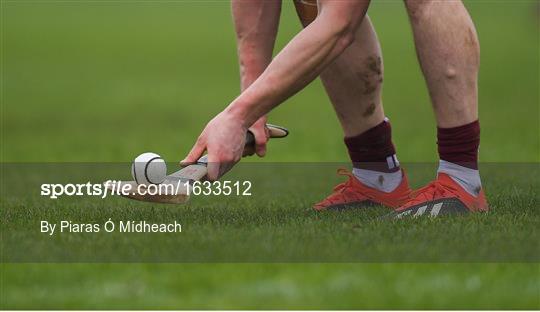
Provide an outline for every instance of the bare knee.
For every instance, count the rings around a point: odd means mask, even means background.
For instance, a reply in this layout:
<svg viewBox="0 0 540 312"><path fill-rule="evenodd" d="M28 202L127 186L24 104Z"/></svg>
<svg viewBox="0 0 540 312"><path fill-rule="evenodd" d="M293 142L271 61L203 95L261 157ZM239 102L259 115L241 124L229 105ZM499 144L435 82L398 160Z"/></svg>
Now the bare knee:
<svg viewBox="0 0 540 312"><path fill-rule="evenodd" d="M427 13L429 8L436 0L404 0L407 11L412 21L416 21L423 17Z"/></svg>

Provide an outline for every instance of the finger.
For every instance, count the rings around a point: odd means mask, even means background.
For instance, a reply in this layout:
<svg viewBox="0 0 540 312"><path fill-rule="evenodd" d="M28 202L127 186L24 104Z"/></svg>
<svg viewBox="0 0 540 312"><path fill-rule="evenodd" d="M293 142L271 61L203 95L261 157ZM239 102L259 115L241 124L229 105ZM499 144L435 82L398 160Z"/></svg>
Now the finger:
<svg viewBox="0 0 540 312"><path fill-rule="evenodd" d="M266 144L262 145L257 144L256 149L256 154L260 157L264 157L266 154Z"/></svg>
<svg viewBox="0 0 540 312"><path fill-rule="evenodd" d="M203 154L206 149L206 144L200 139L199 138L191 150L186 157L180 163L180 165L185 166L192 164L197 162L198 160Z"/></svg>
<svg viewBox="0 0 540 312"><path fill-rule="evenodd" d="M269 136L269 132L267 131L266 127L262 126L264 127L256 127L251 130L255 138L255 153L260 157L264 157L266 153L266 145L268 141Z"/></svg>
<svg viewBox="0 0 540 312"><path fill-rule="evenodd" d="M222 177L226 173L231 170L239 159L226 157L222 158L214 156L214 153L209 149L208 154L207 175L207 179L211 181L215 181Z"/></svg>
<svg viewBox="0 0 540 312"><path fill-rule="evenodd" d="M235 164L235 162L224 162L226 163L221 163L219 169L219 177L221 177L233 168Z"/></svg>
<svg viewBox="0 0 540 312"><path fill-rule="evenodd" d="M220 174L220 164L214 155L214 153L208 152L207 174L207 179L211 181L215 181L219 178Z"/></svg>

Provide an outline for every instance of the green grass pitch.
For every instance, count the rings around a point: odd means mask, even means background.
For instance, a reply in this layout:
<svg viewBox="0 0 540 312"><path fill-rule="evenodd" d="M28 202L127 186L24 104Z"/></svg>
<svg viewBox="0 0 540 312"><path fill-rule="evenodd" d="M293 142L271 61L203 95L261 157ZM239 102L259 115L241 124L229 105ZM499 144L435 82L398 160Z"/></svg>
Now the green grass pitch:
<svg viewBox="0 0 540 312"><path fill-rule="evenodd" d="M270 143L268 156L261 160L251 159L231 174L243 179L259 179L275 186L288 174L283 168L297 162L297 171L288 172L290 180L277 188L282 194L256 188L254 198L222 200L195 198L188 206L159 206L112 198L102 201L85 198L54 201L10 194L14 170L2 172L2 251L18 251L7 256L32 257L49 247L31 239L41 218L104 221L110 217L165 222L178 217L185 227L183 250L212 263L160 263L154 254L153 263L1 263L0 308L112 309L214 309L218 308L239 309L363 309L462 309L540 309L538 178L540 156L539 123L539 37L537 1L502 2L466 1L478 29L482 50L479 97L482 129L481 159L485 185L493 211L489 214L437 220L416 220L409 222L384 222L375 218L386 212L383 208L319 214L309 210L310 204L324 196L338 180L332 170L348 162L338 123L318 80L274 111L269 119L292 130L289 139ZM88 1L52 2L2 1L1 157L3 163L88 162L128 162L141 151L155 151L169 161L181 160L205 123L237 95L239 80L228 1L198 2L92 2ZM392 122L399 159L410 167L412 184L417 187L433 178L433 163L437 161L434 123L425 86L417 62L405 11L400 1L373 2L370 13L382 43L385 65L384 103L386 113ZM100 255L126 252L107 240L91 242L74 234L73 241L58 239L59 246L69 246L76 256L89 256L88 245ZM300 29L291 3L285 0L277 48L281 48ZM145 236L129 242L141 250L166 247L168 242L156 243ZM282 168L280 173L250 172L249 168ZM197 246L210 246L213 254L197 253ZM231 250L238 255L231 262L221 261ZM164 261L179 254L163 249ZM78 238L89 244L75 249ZM310 166L325 168L321 172L306 169ZM22 248L15 243L30 242Z"/></svg>

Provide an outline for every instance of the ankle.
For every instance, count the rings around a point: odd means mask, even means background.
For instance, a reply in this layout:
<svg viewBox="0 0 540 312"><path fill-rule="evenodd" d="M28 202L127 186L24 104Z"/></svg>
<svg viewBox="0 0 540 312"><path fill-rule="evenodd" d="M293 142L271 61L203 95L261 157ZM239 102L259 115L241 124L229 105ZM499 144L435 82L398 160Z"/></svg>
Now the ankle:
<svg viewBox="0 0 540 312"><path fill-rule="evenodd" d="M440 160L438 171L438 173L444 173L451 177L452 179L462 187L470 194L474 196L478 196L482 188L481 183L480 175L478 170L462 166L458 164L452 163L444 160Z"/></svg>
<svg viewBox="0 0 540 312"><path fill-rule="evenodd" d="M401 184L403 176L401 170L394 172L383 172L363 169L357 168L353 168L352 172L356 179L366 186L386 193L390 193L394 191Z"/></svg>

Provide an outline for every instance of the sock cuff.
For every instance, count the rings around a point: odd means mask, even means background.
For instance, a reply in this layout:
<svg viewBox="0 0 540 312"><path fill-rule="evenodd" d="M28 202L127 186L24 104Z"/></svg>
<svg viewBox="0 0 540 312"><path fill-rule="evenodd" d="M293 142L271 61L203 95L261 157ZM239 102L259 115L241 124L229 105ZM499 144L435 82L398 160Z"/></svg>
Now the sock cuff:
<svg viewBox="0 0 540 312"><path fill-rule="evenodd" d="M479 119L468 124L456 127L447 128L437 127L438 139L442 138L446 139L454 137L465 137L471 134L475 134L480 135L480 126Z"/></svg>
<svg viewBox="0 0 540 312"><path fill-rule="evenodd" d="M438 148L440 159L472 169L478 169L478 151L480 140L480 125L478 120L474 121L474 122L461 126L450 128L437 128Z"/></svg>
<svg viewBox="0 0 540 312"><path fill-rule="evenodd" d="M392 142L391 135L391 126L387 119L386 119L379 124L359 135L352 137L346 137L344 140L348 150L350 158L353 163L354 167L358 168L371 169L379 171L386 171L391 172L399 170L399 164L395 155L395 148Z"/></svg>

